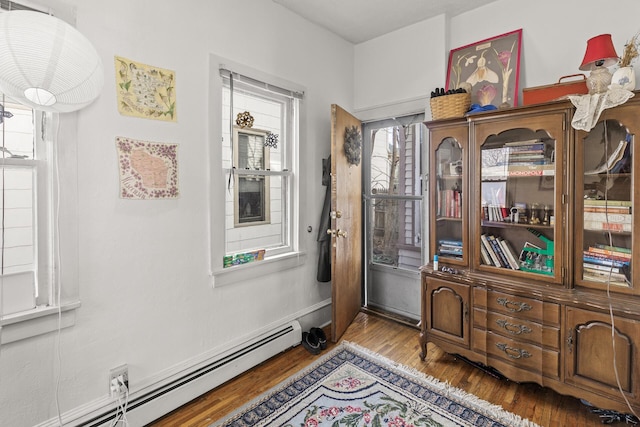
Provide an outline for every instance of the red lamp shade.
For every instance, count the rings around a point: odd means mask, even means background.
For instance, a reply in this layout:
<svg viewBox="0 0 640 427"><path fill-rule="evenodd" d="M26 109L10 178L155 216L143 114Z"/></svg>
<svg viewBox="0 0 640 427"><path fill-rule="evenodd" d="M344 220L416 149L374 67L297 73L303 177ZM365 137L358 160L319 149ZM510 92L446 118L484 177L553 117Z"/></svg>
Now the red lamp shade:
<svg viewBox="0 0 640 427"><path fill-rule="evenodd" d="M583 61L579 69L585 71L593 70L597 66L609 67L617 63L618 57L612 42L611 35L609 34L602 34L592 38L587 41L587 47ZM603 61L603 64L595 64L599 61Z"/></svg>

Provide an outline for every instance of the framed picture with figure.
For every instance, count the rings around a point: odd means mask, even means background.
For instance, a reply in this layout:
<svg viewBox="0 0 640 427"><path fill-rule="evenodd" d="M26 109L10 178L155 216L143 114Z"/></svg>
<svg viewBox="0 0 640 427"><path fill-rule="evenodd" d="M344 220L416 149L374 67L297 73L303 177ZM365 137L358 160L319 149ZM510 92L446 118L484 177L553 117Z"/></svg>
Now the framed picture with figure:
<svg viewBox="0 0 640 427"><path fill-rule="evenodd" d="M493 105L498 108L506 108L518 106L520 55L522 39L522 28L514 31L473 43L450 51L447 74L446 90L455 89L462 87L471 92L471 102L480 106Z"/></svg>

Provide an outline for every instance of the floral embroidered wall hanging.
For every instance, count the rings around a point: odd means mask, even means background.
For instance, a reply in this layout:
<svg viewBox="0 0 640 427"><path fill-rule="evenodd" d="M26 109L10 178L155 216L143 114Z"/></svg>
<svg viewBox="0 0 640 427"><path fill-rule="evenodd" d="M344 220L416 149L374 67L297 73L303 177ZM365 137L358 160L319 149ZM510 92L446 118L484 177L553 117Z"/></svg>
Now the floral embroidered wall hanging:
<svg viewBox="0 0 640 427"><path fill-rule="evenodd" d="M177 144L147 142L121 137L116 137L116 144L118 155L120 179L120 197L128 199L158 199L175 198L179 197L178 181Z"/></svg>
<svg viewBox="0 0 640 427"><path fill-rule="evenodd" d="M177 122L176 105L175 72L168 70L135 62L128 59L116 56L115 61L118 110L122 115L166 121Z"/></svg>

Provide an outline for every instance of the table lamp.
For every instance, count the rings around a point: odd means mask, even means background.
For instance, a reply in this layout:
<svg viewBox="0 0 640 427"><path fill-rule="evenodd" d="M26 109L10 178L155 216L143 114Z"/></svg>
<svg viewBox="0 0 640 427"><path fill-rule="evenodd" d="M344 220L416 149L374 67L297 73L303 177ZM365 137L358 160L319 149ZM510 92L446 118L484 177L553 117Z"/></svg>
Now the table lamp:
<svg viewBox="0 0 640 427"><path fill-rule="evenodd" d="M602 34L592 38L587 41L587 47L583 61L579 69L583 71L592 71L587 78L587 86L590 94L602 93L606 91L611 82L612 75L607 68L617 63L619 59L612 42L611 34Z"/></svg>

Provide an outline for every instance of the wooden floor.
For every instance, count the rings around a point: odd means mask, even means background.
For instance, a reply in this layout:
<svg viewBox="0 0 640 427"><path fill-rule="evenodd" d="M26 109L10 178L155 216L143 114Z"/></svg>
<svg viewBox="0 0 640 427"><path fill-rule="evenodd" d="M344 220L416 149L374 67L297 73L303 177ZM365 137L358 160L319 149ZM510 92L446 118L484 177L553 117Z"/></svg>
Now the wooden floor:
<svg viewBox="0 0 640 427"><path fill-rule="evenodd" d="M423 363L419 357L418 330L375 315L360 313L343 336L343 340L359 344L395 361L416 369L453 385L542 426L585 427L602 425L597 415L592 414L577 399L560 395L552 391L533 384L519 384L506 380L498 379L442 351L429 342L427 358ZM300 345L281 354L211 391L149 425L155 427L181 426L206 427L289 377L330 350L334 345L330 342L328 349L317 356L312 355Z"/></svg>

